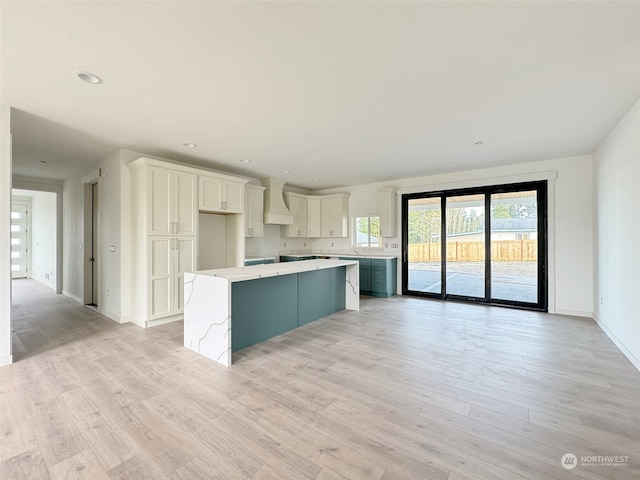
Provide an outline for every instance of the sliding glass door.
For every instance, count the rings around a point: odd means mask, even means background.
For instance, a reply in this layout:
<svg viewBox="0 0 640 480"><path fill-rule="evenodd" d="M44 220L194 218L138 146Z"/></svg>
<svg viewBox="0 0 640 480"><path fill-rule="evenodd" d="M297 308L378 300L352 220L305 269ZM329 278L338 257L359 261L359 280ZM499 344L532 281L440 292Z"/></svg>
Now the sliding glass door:
<svg viewBox="0 0 640 480"><path fill-rule="evenodd" d="M407 216L409 228L408 237L408 260L412 264L406 275L409 290L437 294L442 294L442 258L441 254L442 198L437 196L434 197L418 198L407 201Z"/></svg>
<svg viewBox="0 0 640 480"><path fill-rule="evenodd" d="M491 286L492 298L512 302L537 303L539 278L538 277L538 195L536 190L500 193L491 194Z"/></svg>
<svg viewBox="0 0 640 480"><path fill-rule="evenodd" d="M455 296L467 298L484 298L486 278L484 238L484 195L480 194L468 195L446 196L446 203L446 293L451 296Z"/></svg>
<svg viewBox="0 0 640 480"><path fill-rule="evenodd" d="M403 195L403 294L516 306L547 310L546 253L546 182L527 183Z"/></svg>

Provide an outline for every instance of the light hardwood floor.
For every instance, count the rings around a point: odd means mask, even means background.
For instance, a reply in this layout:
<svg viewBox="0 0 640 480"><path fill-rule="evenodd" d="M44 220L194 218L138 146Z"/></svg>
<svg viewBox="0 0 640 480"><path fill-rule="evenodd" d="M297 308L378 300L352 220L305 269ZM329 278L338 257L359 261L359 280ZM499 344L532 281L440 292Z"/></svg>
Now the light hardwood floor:
<svg viewBox="0 0 640 480"><path fill-rule="evenodd" d="M440 302L399 296L389 299L362 298L361 312L341 312L240 352L229 370L182 347L182 322L145 330L130 324L120 325L29 280L14 281L14 364L0 369L1 434L0 479L80 478L103 479L433 479L640 479L640 375L591 320L508 309ZM578 465L574 470L564 470L559 460L567 452L580 456L603 455L630 456L624 467Z"/></svg>

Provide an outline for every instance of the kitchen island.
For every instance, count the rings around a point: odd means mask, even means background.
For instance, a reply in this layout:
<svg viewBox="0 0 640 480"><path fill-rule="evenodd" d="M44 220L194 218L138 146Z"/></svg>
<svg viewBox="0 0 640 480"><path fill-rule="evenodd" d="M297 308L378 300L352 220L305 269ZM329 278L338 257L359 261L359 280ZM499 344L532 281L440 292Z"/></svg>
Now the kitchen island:
<svg viewBox="0 0 640 480"><path fill-rule="evenodd" d="M231 366L232 353L346 308L359 311L359 263L353 260L319 259L302 262L279 263L185 273L184 282L185 309L184 314L184 346L226 366Z"/></svg>

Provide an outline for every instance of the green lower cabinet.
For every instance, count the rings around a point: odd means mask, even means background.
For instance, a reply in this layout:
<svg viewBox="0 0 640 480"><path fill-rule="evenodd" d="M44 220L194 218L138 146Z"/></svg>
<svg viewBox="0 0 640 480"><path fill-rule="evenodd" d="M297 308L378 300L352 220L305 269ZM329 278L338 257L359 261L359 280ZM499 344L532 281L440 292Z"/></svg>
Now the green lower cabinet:
<svg viewBox="0 0 640 480"><path fill-rule="evenodd" d="M238 351L311 322L345 309L345 298L346 266L264 278L232 283L232 313L231 320L232 352Z"/></svg>
<svg viewBox="0 0 640 480"><path fill-rule="evenodd" d="M291 330L298 326L298 274L292 274L232 283L232 351L234 352Z"/></svg>
<svg viewBox="0 0 640 480"><path fill-rule="evenodd" d="M336 268L322 269L298 273L298 327L305 324L324 317L345 309L345 293L346 267L340 267Z"/></svg>
<svg viewBox="0 0 640 480"><path fill-rule="evenodd" d="M341 257L341 259L348 260L356 260L360 263L359 267L360 271L359 279L360 283L360 294L379 297L390 297L396 294L397 290L397 258L387 259L351 257Z"/></svg>

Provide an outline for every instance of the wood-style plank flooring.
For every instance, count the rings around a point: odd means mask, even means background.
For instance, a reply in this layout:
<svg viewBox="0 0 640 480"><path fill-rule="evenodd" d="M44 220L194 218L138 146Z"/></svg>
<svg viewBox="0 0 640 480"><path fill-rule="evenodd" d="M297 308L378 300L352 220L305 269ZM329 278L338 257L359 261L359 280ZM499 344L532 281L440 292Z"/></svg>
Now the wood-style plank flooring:
<svg viewBox="0 0 640 480"><path fill-rule="evenodd" d="M447 480L588 479L640 479L640 375L591 320L492 307L440 302L399 296L389 299L362 298L360 312L344 311L235 354L235 364L227 369L182 347L182 322L144 330L131 324L120 325L30 280L14 281L14 364L0 368L0 479L286 479L437 479ZM618 466L580 464L581 456L628 455L628 463ZM559 459L569 451L578 457L578 467L564 470Z"/></svg>

